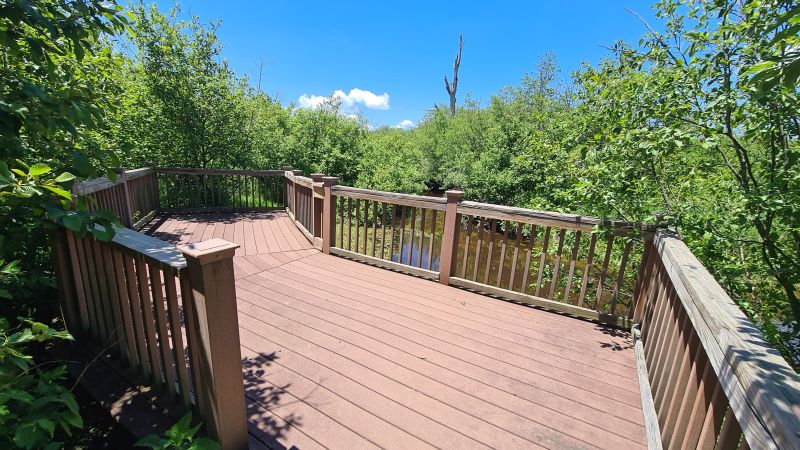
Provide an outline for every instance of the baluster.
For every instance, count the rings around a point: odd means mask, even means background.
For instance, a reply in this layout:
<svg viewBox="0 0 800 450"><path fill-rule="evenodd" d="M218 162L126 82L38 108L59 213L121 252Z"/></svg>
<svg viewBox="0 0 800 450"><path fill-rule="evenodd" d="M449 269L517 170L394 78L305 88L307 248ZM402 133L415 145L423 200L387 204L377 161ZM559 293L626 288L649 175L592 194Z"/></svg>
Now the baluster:
<svg viewBox="0 0 800 450"><path fill-rule="evenodd" d="M471 237L474 226L474 216L467 216L467 232L465 237L465 241L463 253L463 258L461 268L460 277L466 280L466 274L467 270L470 251Z"/></svg>
<svg viewBox="0 0 800 450"><path fill-rule="evenodd" d="M394 238L396 222L396 205L391 204L391 217L390 234L389 261L393 260L394 246Z"/></svg>
<svg viewBox="0 0 800 450"><path fill-rule="evenodd" d="M415 238L416 216L416 207L411 207L411 223L409 239L409 249L407 263L409 265L413 265L414 242Z"/></svg>
<svg viewBox="0 0 800 450"><path fill-rule="evenodd" d="M185 407L189 408L191 405L191 399L189 391L189 382L181 322L180 310L178 306L178 297L175 279L175 274L165 272L165 285L166 297L168 308L167 308L172 340L172 348L175 356L174 358L180 389L181 398Z"/></svg>
<svg viewBox="0 0 800 450"><path fill-rule="evenodd" d="M521 289L520 292L524 293L528 293L529 289L529 280L531 263L532 251L536 238L537 233L537 229L536 225L531 225L531 230L529 236L529 240L527 249L526 254L526 258Z"/></svg>
<svg viewBox="0 0 800 450"><path fill-rule="evenodd" d="M388 207L386 202L382 202L381 223L381 245L380 258L385 260L385 251L386 231L387 209Z"/></svg>
<svg viewBox="0 0 800 450"><path fill-rule="evenodd" d="M142 317L142 309L139 290L137 286L137 276L134 264L134 260L129 256L123 254L121 257L125 272L128 296L130 300L131 313L138 352L138 359L141 363L140 368L140 373L147 379L152 379L152 365L147 351L148 347L145 340L146 332Z"/></svg>
<svg viewBox="0 0 800 450"><path fill-rule="evenodd" d="M402 264L403 262L403 256L405 232L406 219L407 211L406 207L402 205L399 206L400 211L401 219L399 242L399 255L398 262Z"/></svg>
<svg viewBox="0 0 800 450"><path fill-rule="evenodd" d="M153 306L150 299L150 281L148 277L147 264L142 256L136 257L136 270L138 275L139 289L142 310L144 319L143 323L148 344L147 346L152 367L151 380L154 388L157 392L161 390L163 382L162 375L162 366L159 354L159 346L155 336L155 319L153 315Z"/></svg>
<svg viewBox="0 0 800 450"><path fill-rule="evenodd" d="M549 246L549 242L551 231L551 227L546 227L542 245L542 251L537 278L535 293L534 296L539 296L541 290L544 271L546 265L547 253Z"/></svg>
<svg viewBox="0 0 800 450"><path fill-rule="evenodd" d="M583 307L584 302L592 267L595 248L596 247L597 235L592 233L590 240L590 244L588 253L587 260L582 279L580 294L578 299L577 306Z"/></svg>
<svg viewBox="0 0 800 450"><path fill-rule="evenodd" d="M434 248L434 244L436 232L437 218L437 210L433 209L432 214L430 236L428 247L428 254L427 269L430 270L432 269L433 254ZM458 245L457 241L454 245Z"/></svg>
<svg viewBox="0 0 800 450"><path fill-rule="evenodd" d="M554 263L553 274L548 295L548 299L554 299L554 295L556 286L558 282L558 278L560 270L561 260L566 229L562 228L559 233L559 237L558 241L556 258Z"/></svg>
<svg viewBox="0 0 800 450"><path fill-rule="evenodd" d="M157 329L158 337L157 337L161 354L165 376L165 381L169 398L176 398L175 376L173 371L174 363L173 358L169 346L169 334L166 321L167 320L164 302L164 295L161 274L161 270L155 264L148 264L151 285L152 299L155 309L155 322Z"/></svg>
<svg viewBox="0 0 800 450"><path fill-rule="evenodd" d="M472 280L477 281L478 272L480 264L480 256L482 247L484 227L485 225L485 217L480 217L476 243L475 257L473 261L473 269Z"/></svg>
<svg viewBox="0 0 800 450"><path fill-rule="evenodd" d="M426 209L421 207L420 229L417 246L418 250L418 256L417 267L422 268L423 249L425 230L425 225Z"/></svg>
<svg viewBox="0 0 800 450"><path fill-rule="evenodd" d="M519 252L520 242L522 238L522 222L517 222L515 234L515 238L510 277L508 285L508 290L513 291Z"/></svg>
<svg viewBox="0 0 800 450"><path fill-rule="evenodd" d="M360 236L360 206L361 202L359 199L355 199L355 241L354 250L357 254L359 250Z"/></svg>
<svg viewBox="0 0 800 450"><path fill-rule="evenodd" d="M601 311L601 299L607 274L608 267L613 249L613 245L615 237L614 234L610 234L608 238L607 243L605 255L602 267L600 273L600 277L598 283L597 293L596 300L596 309L598 312Z"/></svg>
<svg viewBox="0 0 800 450"><path fill-rule="evenodd" d="M502 277L503 275L505 258L509 232L510 225L510 221L505 221L503 225L504 227L503 236L503 240L501 246L501 250L498 267L498 271L495 286L502 287Z"/></svg>
<svg viewBox="0 0 800 450"><path fill-rule="evenodd" d="M628 240L625 244L622 257L615 282L612 293L612 296L609 313L615 315L616 307L620 288L624 278L624 274L631 250L633 244L633 240Z"/></svg>
<svg viewBox="0 0 800 450"><path fill-rule="evenodd" d="M486 267L485 267L483 284L489 285L489 276L491 268L494 246L495 243L496 225L495 219L490 219L489 223L490 231L490 236L487 253L486 263Z"/></svg>
<svg viewBox="0 0 800 450"><path fill-rule="evenodd" d="M582 232L579 230L575 232L575 238L572 249L567 278L566 286L564 292L563 301L567 303L569 302L569 295L571 290L577 258L579 249Z"/></svg>

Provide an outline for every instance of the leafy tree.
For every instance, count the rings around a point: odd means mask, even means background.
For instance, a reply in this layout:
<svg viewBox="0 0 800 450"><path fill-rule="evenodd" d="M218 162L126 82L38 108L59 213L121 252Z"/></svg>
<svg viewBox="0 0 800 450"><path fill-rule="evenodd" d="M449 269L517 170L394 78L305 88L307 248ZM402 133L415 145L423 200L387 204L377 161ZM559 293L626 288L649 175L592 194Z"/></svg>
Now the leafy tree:
<svg viewBox="0 0 800 450"><path fill-rule="evenodd" d="M116 137L129 152L129 165L139 165L149 160L162 165L201 167L250 167L253 161L246 131L248 115L245 103L248 90L246 81L235 76L224 59L220 59L221 45L217 37L215 24L203 25L195 15L188 21L178 21L179 7L174 8L167 14L160 13L155 5L148 8L140 4L134 6L135 32L130 39L134 47L133 60L127 67L125 73L128 89L124 103L135 107L120 116L117 130L123 133Z"/></svg>
<svg viewBox="0 0 800 450"><path fill-rule="evenodd" d="M282 160L305 173L318 172L340 177L341 183L354 183L357 178L359 164L367 131L366 126L358 117L349 117L341 113L339 100L332 98L316 109L291 108L283 148Z"/></svg>
<svg viewBox="0 0 800 450"><path fill-rule="evenodd" d="M427 190L424 176L420 169L422 154L413 141L413 132L385 127L368 134L363 154L359 163L356 185L362 187L387 191L421 194Z"/></svg>
<svg viewBox="0 0 800 450"><path fill-rule="evenodd" d="M763 60L774 57L776 45L793 25L786 13L798 9L789 1L694 1L687 4L666 0L655 5L666 26L665 33L648 32L637 49L621 44L615 47L615 58L596 68L586 68L579 78L581 134L574 138L587 156L588 175L581 184L587 197L639 219L656 209L668 212L701 257L724 282L747 312L762 324L777 345L781 340L770 330L777 319L800 323L798 287L800 280L800 182L797 84L784 77L780 83L769 82L759 73ZM658 192L658 197L648 197L646 191Z"/></svg>
<svg viewBox="0 0 800 450"><path fill-rule="evenodd" d="M106 37L124 30L128 18L114 2L87 1L63 2L42 0L33 2L0 2L0 41L3 45L3 62L0 69L0 258L10 261L19 261L20 274L12 279L25 288L4 290L20 298L32 297L49 276L48 231L52 220L79 232L91 231L101 238L108 238L111 232L109 216L88 214L80 202L77 211L71 211L71 196L68 190L76 177L94 176L104 172L114 176L108 169L118 163L117 155L104 149L101 132L113 105L117 87L112 82L115 63Z"/></svg>

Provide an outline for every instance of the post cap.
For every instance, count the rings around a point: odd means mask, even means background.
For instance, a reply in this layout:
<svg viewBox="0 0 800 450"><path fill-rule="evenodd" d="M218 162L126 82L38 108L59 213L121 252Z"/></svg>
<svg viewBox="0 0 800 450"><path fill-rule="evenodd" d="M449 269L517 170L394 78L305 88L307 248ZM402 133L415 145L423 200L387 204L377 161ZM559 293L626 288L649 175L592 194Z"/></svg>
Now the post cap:
<svg viewBox="0 0 800 450"><path fill-rule="evenodd" d="M282 166L282 170L287 171L292 170L292 167L289 165L285 166Z"/></svg>
<svg viewBox="0 0 800 450"><path fill-rule="evenodd" d="M457 190L449 190L445 192L445 194L448 201L448 202L453 201L459 201L463 199L464 193L463 191Z"/></svg>
<svg viewBox="0 0 800 450"><path fill-rule="evenodd" d="M296 169L290 171L293 172L294 175L298 176L302 175L302 170Z"/></svg>
<svg viewBox="0 0 800 450"><path fill-rule="evenodd" d="M125 172L125 168L121 167L116 167L111 169L118 174L122 174Z"/></svg>
<svg viewBox="0 0 800 450"><path fill-rule="evenodd" d="M201 265L210 263L233 257L236 249L240 247L240 245L218 238L211 239L195 243L191 243L179 246L177 247L183 254L186 259L195 261Z"/></svg>
<svg viewBox="0 0 800 450"><path fill-rule="evenodd" d="M332 176L323 176L321 179L324 185L328 186L337 184L338 182L338 177Z"/></svg>
<svg viewBox="0 0 800 450"><path fill-rule="evenodd" d="M313 181L317 182L321 181L324 176L324 174L320 173L313 173L310 175L310 179L311 177Z"/></svg>

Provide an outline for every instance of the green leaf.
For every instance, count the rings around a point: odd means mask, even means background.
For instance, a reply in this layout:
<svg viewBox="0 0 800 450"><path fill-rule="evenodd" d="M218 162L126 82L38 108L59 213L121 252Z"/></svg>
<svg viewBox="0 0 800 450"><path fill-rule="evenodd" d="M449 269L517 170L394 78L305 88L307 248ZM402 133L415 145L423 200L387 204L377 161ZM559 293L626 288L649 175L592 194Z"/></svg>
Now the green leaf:
<svg viewBox="0 0 800 450"><path fill-rule="evenodd" d="M182 433L188 431L191 425L192 416L190 411L184 415L172 428L174 428L178 431Z"/></svg>
<svg viewBox="0 0 800 450"><path fill-rule="evenodd" d="M74 428L83 428L83 421L82 417L78 414L71 411L61 414L61 420L68 424Z"/></svg>
<svg viewBox="0 0 800 450"><path fill-rule="evenodd" d="M55 423L52 421L48 419L40 419L36 421L37 425L49 432L50 437L52 437L55 429Z"/></svg>
<svg viewBox="0 0 800 450"><path fill-rule="evenodd" d="M19 446L26 449L30 449L34 447L39 440L43 439L44 436L35 424L24 424L17 427L14 437L14 442Z"/></svg>
<svg viewBox="0 0 800 450"><path fill-rule="evenodd" d="M67 200L71 200L72 196L70 192L56 186L53 186L45 185L44 188L54 193L60 197L65 199Z"/></svg>
<svg viewBox="0 0 800 450"><path fill-rule="evenodd" d="M115 234L115 233L112 227L97 227L92 229L92 234L96 240L102 241L104 242L108 242L112 240Z"/></svg>
<svg viewBox="0 0 800 450"><path fill-rule="evenodd" d="M34 164L29 170L29 175L33 177L37 177L51 172L51 168L45 164L41 163Z"/></svg>
<svg viewBox="0 0 800 450"><path fill-rule="evenodd" d="M153 449L157 449L164 448L167 441L163 439L156 435L149 435L137 441L134 445L137 447L148 447Z"/></svg>
<svg viewBox="0 0 800 450"><path fill-rule="evenodd" d="M58 183L61 183L70 181L75 179L76 178L74 174L67 172L63 172L65 173L61 173L58 177L56 177L54 181Z"/></svg>
<svg viewBox="0 0 800 450"><path fill-rule="evenodd" d="M201 450L220 450L221 448L220 444L212 439L205 437L200 437L194 442L190 449Z"/></svg>
<svg viewBox="0 0 800 450"><path fill-rule="evenodd" d="M90 161L85 155L79 153L73 154L73 166L79 175L86 177L90 176L93 172L93 168Z"/></svg>
<svg viewBox="0 0 800 450"><path fill-rule="evenodd" d="M72 231L77 232L82 231L84 222L82 218L76 214L66 214L62 219L62 224L67 228Z"/></svg>

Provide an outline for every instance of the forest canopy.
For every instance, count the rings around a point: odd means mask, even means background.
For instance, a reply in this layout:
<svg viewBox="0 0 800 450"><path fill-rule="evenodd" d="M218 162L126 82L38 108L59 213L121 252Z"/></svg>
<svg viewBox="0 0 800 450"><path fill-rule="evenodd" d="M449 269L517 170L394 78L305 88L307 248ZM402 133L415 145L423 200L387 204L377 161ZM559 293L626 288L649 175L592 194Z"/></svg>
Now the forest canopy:
<svg viewBox="0 0 800 450"><path fill-rule="evenodd" d="M36 314L33 299L52 288L48 239L51 220L107 238L112 216L69 211L69 187L78 179L104 174L114 177L111 168L143 165L271 169L289 165L306 173L320 172L357 187L420 194L460 188L469 200L647 222L662 214L752 320L759 324L768 338L796 367L800 361L800 103L798 96L800 8L794 1L660 1L654 5L663 31L655 32L644 23L639 43L616 42L603 62L563 75L554 55L542 55L539 64L514 84L481 101L464 100L453 114L446 103L437 103L413 129L371 128L365 119L343 114L335 96L314 110L282 104L249 79L237 75L223 59L217 24L139 3L127 11L114 4L82 0L81 15L65 16L59 2L40 0L34 12L15 2L0 2L0 37L4 45L0 109L2 128L0 156L0 296L14 299L14 309Z"/></svg>

